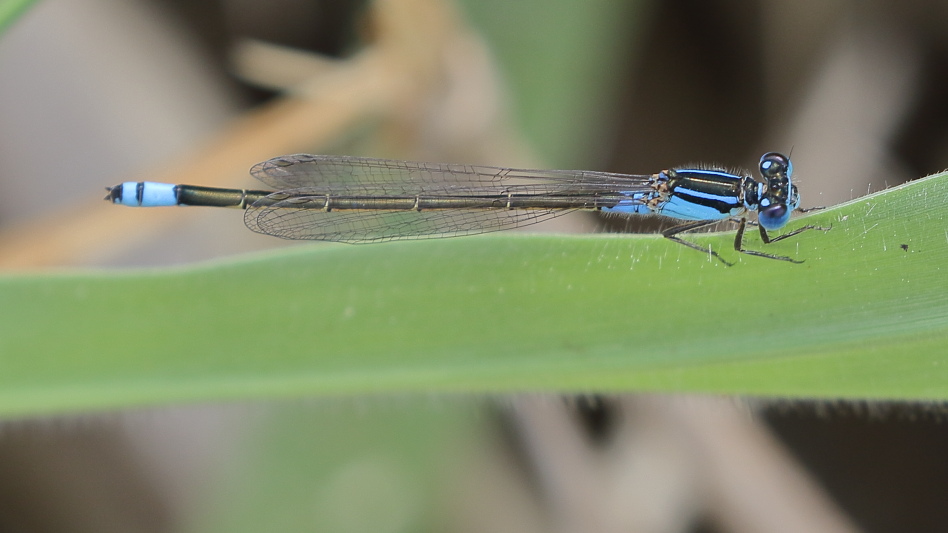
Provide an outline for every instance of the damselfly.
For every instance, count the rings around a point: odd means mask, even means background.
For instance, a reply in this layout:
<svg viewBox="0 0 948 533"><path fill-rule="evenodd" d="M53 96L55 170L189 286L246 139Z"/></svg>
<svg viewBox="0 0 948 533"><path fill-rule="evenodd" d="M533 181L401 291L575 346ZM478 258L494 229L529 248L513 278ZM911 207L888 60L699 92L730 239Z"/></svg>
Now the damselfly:
<svg viewBox="0 0 948 533"><path fill-rule="evenodd" d="M757 225L764 244L775 242L811 229L825 229L807 225L773 238L767 233L784 227L801 202L797 187L791 182L792 164L787 156L773 152L761 156L759 167L762 183L745 173L734 173L716 168L675 168L648 175L630 175L591 171L525 170L480 166L426 163L342 156L294 155L275 158L253 166L251 174L277 191L214 188L149 182L127 182L110 188L106 200L129 206L167 206L176 205L233 207L245 210L244 223L253 231L283 238L360 243L402 239L434 238L476 234L527 226L578 210L591 210L623 216L659 215L683 221L661 233L666 238L712 256L729 265L717 252L681 238L682 234L729 219L738 223L733 247L740 253L797 263L796 259L743 248L743 237L747 224ZM748 212L757 212L757 222L747 221Z"/></svg>

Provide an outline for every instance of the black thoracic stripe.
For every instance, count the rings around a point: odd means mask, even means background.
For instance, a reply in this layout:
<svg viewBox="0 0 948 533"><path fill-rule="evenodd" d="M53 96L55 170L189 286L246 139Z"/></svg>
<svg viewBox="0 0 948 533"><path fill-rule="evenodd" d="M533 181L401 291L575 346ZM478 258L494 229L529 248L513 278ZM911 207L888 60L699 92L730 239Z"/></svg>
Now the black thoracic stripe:
<svg viewBox="0 0 948 533"><path fill-rule="evenodd" d="M143 201L144 188L145 186L144 182L138 182L136 185L136 199L138 204L141 205Z"/></svg>
<svg viewBox="0 0 948 533"><path fill-rule="evenodd" d="M733 197L734 201L727 201L695 196L688 194L687 190L675 189L675 195L690 203L712 208L723 214L729 214L734 209L742 206L737 197Z"/></svg>
<svg viewBox="0 0 948 533"><path fill-rule="evenodd" d="M683 170L679 169L670 175L670 182L672 194L688 202L713 209L724 215L729 214L733 209L742 207L741 198L744 177L722 171L706 171L700 172L687 169ZM695 196L698 193L716 196L724 199L709 198L702 196Z"/></svg>

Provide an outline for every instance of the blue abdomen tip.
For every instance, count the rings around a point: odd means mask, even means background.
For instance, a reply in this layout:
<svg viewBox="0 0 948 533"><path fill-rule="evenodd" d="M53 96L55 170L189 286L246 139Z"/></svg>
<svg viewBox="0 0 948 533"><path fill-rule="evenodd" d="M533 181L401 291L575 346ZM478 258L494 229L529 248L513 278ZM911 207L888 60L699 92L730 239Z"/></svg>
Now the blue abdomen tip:
<svg viewBox="0 0 948 533"><path fill-rule="evenodd" d="M125 182L120 185L120 194L113 195L114 201L123 205L130 206L152 207L157 206L172 206L177 205L176 185L153 182Z"/></svg>

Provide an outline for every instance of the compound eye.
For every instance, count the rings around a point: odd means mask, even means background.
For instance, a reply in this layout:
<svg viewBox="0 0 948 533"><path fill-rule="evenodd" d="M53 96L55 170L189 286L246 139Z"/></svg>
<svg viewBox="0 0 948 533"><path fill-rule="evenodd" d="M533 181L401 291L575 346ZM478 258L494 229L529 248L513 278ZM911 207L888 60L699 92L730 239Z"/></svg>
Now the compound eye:
<svg viewBox="0 0 948 533"><path fill-rule="evenodd" d="M770 152L763 155L760 160L759 166L761 175L765 178L773 178L783 176L789 177L792 172L792 164L787 156L776 152Z"/></svg>
<svg viewBox="0 0 948 533"><path fill-rule="evenodd" d="M786 225L790 218L792 210L783 204L774 204L770 206L762 209L758 212L758 222L765 230L776 230Z"/></svg>

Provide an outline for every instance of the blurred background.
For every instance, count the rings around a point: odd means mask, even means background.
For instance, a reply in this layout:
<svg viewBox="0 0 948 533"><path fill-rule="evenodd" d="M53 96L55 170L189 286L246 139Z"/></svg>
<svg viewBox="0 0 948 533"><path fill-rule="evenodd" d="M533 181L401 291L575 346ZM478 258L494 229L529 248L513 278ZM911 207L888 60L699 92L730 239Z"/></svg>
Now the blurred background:
<svg viewBox="0 0 948 533"><path fill-rule="evenodd" d="M249 166L273 156L306 152L537 168L577 168L641 174L695 161L753 169L763 151L791 151L805 206L831 205L948 168L948 36L948 4L918 1L710 1L300 0L252 1L45 0L34 4L0 34L0 266L8 271L181 264L292 244L246 231L237 212L225 210L125 210L103 204L104 186L143 179L214 186L250 187ZM651 396L566 398L528 395L510 398L341 398L249 405L190 406L52 419L4 421L0 427L0 531L591 531L670 532L817 531L948 531L948 433L940 406L812 403ZM617 230L594 218L575 217L541 229L564 232ZM735 311L735 320L755 321L754 307Z"/></svg>

